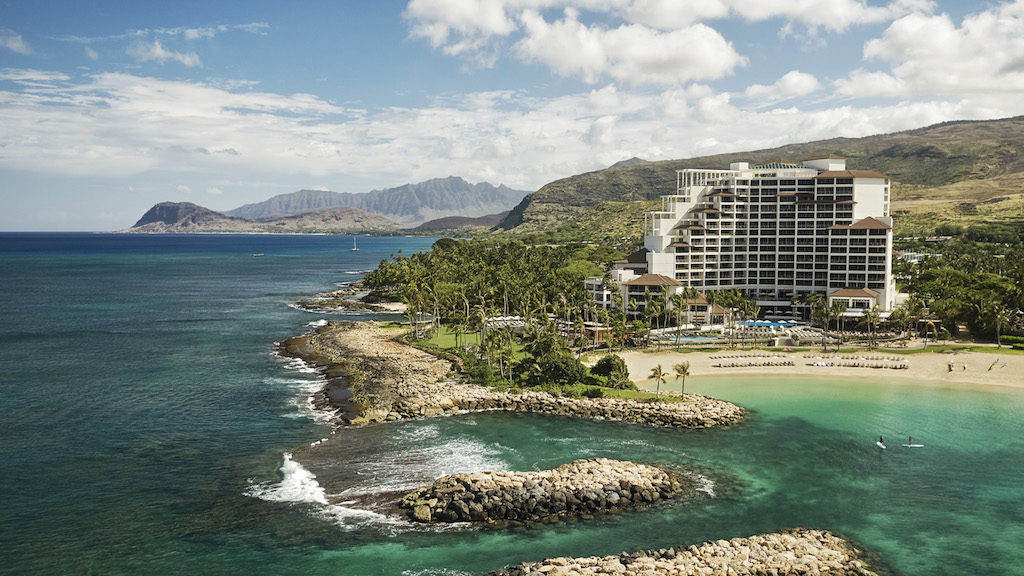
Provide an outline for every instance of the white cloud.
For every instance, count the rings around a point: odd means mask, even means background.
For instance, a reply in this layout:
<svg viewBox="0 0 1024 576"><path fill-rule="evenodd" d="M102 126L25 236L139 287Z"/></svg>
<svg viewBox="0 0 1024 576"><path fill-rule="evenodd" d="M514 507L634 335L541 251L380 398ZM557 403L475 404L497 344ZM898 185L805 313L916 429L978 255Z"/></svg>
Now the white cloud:
<svg viewBox="0 0 1024 576"><path fill-rule="evenodd" d="M862 0L727 0L731 12L751 21L760 21L770 19L782 19L788 22L798 22L810 28L820 28L836 32L842 32L855 25L885 22L909 13L920 12L929 12L934 9L935 3L929 0L896 0L881 6L870 5Z"/></svg>
<svg viewBox="0 0 1024 576"><path fill-rule="evenodd" d="M797 70L793 70L784 75L777 81L771 85L765 85L755 84L748 87L744 93L745 97L771 102L809 94L820 89L821 85L814 76Z"/></svg>
<svg viewBox="0 0 1024 576"><path fill-rule="evenodd" d="M412 22L412 36L428 39L435 48L446 44L451 35L455 34L468 37L506 36L514 30L516 26L508 16L504 4L501 0L410 0L403 15Z"/></svg>
<svg viewBox="0 0 1024 576"><path fill-rule="evenodd" d="M0 28L0 48L5 48L19 54L26 55L30 55L34 52L29 45L23 40L22 36L8 29Z"/></svg>
<svg viewBox="0 0 1024 576"><path fill-rule="evenodd" d="M99 53L94 49L89 46L85 46L84 49L86 56L93 61L97 61L99 58Z"/></svg>
<svg viewBox="0 0 1024 576"><path fill-rule="evenodd" d="M188 67L203 66L199 57L195 52L185 53L175 52L165 49L159 40L154 40L152 43L138 42L127 49L126 53L140 61L155 61L162 64L168 60L174 60Z"/></svg>
<svg viewBox="0 0 1024 576"><path fill-rule="evenodd" d="M526 11L522 17L525 35L517 44L517 53L527 62L541 62L562 76L577 76L589 83L608 77L634 84L681 84L694 80L719 78L732 73L734 68L747 63L721 35L709 27L699 24L671 32L663 32L637 24L625 25L612 29L583 25L576 10L567 9L562 20L549 23L538 12Z"/></svg>
<svg viewBox="0 0 1024 576"><path fill-rule="evenodd" d="M952 100L936 98L863 108L815 103L816 108L761 109L744 100L702 84L638 91L614 83L575 94L541 98L524 91L494 91L446 96L420 108L382 107L350 111L308 94L288 95L254 91L251 82L225 86L116 74L71 77L42 71L5 69L0 77L24 82L22 92L0 90L0 169L81 177L144 179L178 173L208 180L202 190L217 188L226 199L246 181L290 182L297 188L325 182L343 191L350 182L371 183L348 189L358 191L455 174L474 181L486 180L531 190L560 177L600 168L633 156L654 160L751 149L838 136L852 137L917 127L945 120L1008 116L1024 113L1024 102L1014 94L995 93ZM803 93L815 85L812 79L795 70L771 85L789 93Z"/></svg>
<svg viewBox="0 0 1024 576"><path fill-rule="evenodd" d="M479 67L492 67L506 54L527 62L542 64L560 76L579 78L588 83L615 80L631 84L666 85L725 77L748 62L715 28L720 20L741 19L750 22L780 20L780 36L796 38L807 52L825 47L829 37L860 25L883 23L910 14L931 14L935 8L934 0L892 0L880 5L868 4L866 0L410 0L403 14L408 23L411 37L425 39L435 48ZM563 18L551 20L552 11L564 11Z"/></svg>
<svg viewBox="0 0 1024 576"><path fill-rule="evenodd" d="M176 191L181 194L190 194L191 190L189 186L185 185L180 185L176 186Z"/></svg>
<svg viewBox="0 0 1024 576"><path fill-rule="evenodd" d="M959 26L947 15L910 14L894 21L880 37L867 42L864 47L864 59L892 63L892 68L887 71L854 70L847 78L837 82L838 91L853 96L934 94L949 95L986 94L995 92L1024 93L1024 0L999 5L965 17Z"/></svg>
<svg viewBox="0 0 1024 576"><path fill-rule="evenodd" d="M41 85L46 86L51 86L57 82L65 82L71 79L69 76L63 73L51 71L44 71L31 69L5 68L0 71L0 80L5 80L15 82L24 85L37 86Z"/></svg>
<svg viewBox="0 0 1024 576"><path fill-rule="evenodd" d="M218 196L223 194L222 190L216 187L208 187L205 192L209 195L216 195Z"/></svg>

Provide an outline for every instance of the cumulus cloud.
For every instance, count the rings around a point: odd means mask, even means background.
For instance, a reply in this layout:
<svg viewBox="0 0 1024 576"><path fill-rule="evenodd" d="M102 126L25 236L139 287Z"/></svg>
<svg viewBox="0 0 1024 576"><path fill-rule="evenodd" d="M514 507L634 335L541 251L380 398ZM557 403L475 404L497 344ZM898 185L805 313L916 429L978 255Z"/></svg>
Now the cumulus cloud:
<svg viewBox="0 0 1024 576"><path fill-rule="evenodd" d="M966 16L958 26L949 15L910 14L894 21L879 38L872 39L865 44L863 53L866 60L893 64L890 70L884 71L855 70L848 77L837 82L837 88L842 93L855 96L933 94L956 95L1024 91L1024 0L1017 0Z"/></svg>
<svg viewBox="0 0 1024 576"><path fill-rule="evenodd" d="M209 187L206 189L206 193L210 195L216 195L218 196L223 194L222 190L216 187Z"/></svg>
<svg viewBox="0 0 1024 576"><path fill-rule="evenodd" d="M180 185L176 186L176 188L177 193L186 194L190 194L191 190L189 186L185 185Z"/></svg>
<svg viewBox="0 0 1024 576"><path fill-rule="evenodd" d="M548 22L538 12L526 11L522 17L525 35L517 44L517 53L527 62L541 62L562 76L577 76L590 84L607 76L633 84L680 84L694 80L719 78L732 73L733 69L747 63L718 32L701 24L669 32L663 32L636 24L609 29L583 25L576 10L566 9L563 20Z"/></svg>
<svg viewBox="0 0 1024 576"><path fill-rule="evenodd" d="M797 70L793 70L784 75L777 81L771 85L765 85L755 84L748 87L744 93L746 97L770 102L809 94L820 89L821 84L814 76Z"/></svg>
<svg viewBox="0 0 1024 576"><path fill-rule="evenodd" d="M34 52L29 45L23 40L22 36L8 29L0 28L0 47L5 48L19 54L25 55L29 55Z"/></svg>
<svg viewBox="0 0 1024 576"><path fill-rule="evenodd" d="M932 13L935 5L932 0L893 0L878 7L859 0L410 0L404 12L412 37L426 39L433 47L485 66L492 66L508 46L515 46L512 55L549 66L558 74L578 76L591 83L615 68L611 63L630 62L630 56L640 59L631 66L637 70L609 76L637 83L664 83L677 70L693 70L696 62L674 62L681 56L668 50L696 51L702 57L721 55L708 64L708 69L729 71L743 60L711 25L728 17L757 22L776 18L782 21L781 35L797 37L810 47L825 42L818 30L841 33L853 26L885 22L912 13ZM545 14L558 10L566 11L565 19L547 23ZM615 54L627 41L634 54Z"/></svg>

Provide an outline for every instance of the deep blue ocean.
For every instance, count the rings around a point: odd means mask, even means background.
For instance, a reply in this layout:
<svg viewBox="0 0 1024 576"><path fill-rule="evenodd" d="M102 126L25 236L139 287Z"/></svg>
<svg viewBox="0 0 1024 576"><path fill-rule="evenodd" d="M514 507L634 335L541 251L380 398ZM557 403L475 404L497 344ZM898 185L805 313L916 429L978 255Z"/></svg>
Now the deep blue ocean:
<svg viewBox="0 0 1024 576"><path fill-rule="evenodd" d="M1024 393L901 384L877 378L860 382L798 379L687 379L687 390L715 395L748 407L753 413L743 424L724 430L684 431L536 416L488 413L339 430L336 435L307 405L319 377L301 363L276 357L274 344L331 317L294 309L292 302L358 278L390 254L428 249L432 239L359 237L360 252L351 252L351 236L144 236L81 234L0 234L0 574L221 574L454 575L483 573L516 562L558 555L590 555L702 542L800 526L824 527L849 537L880 557L888 571L903 575L1024 575ZM623 458L675 467L697 475L705 488L699 499L583 521L507 530L458 528L425 531L388 514L384 502L394 494L448 473L492 468L543 469L590 455ZM877 450L873 442L881 432L894 439L912 433L926 448Z"/></svg>

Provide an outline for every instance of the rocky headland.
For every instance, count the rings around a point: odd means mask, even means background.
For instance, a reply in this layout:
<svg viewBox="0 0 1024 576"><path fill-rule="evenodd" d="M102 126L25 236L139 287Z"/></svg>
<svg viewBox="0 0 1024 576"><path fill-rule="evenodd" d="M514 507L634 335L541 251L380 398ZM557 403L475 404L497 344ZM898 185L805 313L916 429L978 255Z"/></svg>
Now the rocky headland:
<svg viewBox="0 0 1024 576"><path fill-rule="evenodd" d="M539 562L527 562L491 573L487 576L585 576L614 575L618 576L669 575L684 576L714 574L737 576L784 576L789 575L878 576L863 558L864 554L848 541L826 531L807 529L795 529L783 532L708 542L699 545L633 552L601 557L569 558L564 557L547 559Z"/></svg>
<svg viewBox="0 0 1024 576"><path fill-rule="evenodd" d="M328 324L307 335L289 339L281 344L281 354L300 358L319 366L350 390L353 397L340 407L327 392L314 396L314 406L330 410L350 408L351 417L343 417L345 424L358 424L479 411L496 410L540 413L603 420L615 420L661 426L687 428L705 428L736 423L744 417L744 410L730 403L696 394L687 394L684 402L659 402L614 398L571 398L530 390L519 393L506 392L463 382L451 375L451 363L395 340L400 331L384 329L374 322L344 322Z"/></svg>
<svg viewBox="0 0 1024 576"><path fill-rule="evenodd" d="M398 504L412 520L420 522L536 522L551 518L588 515L637 507L672 497L682 492L684 487L674 474L655 466L601 458L574 461L550 470L521 472L509 471L462 473L442 477L430 485L408 494Z"/></svg>

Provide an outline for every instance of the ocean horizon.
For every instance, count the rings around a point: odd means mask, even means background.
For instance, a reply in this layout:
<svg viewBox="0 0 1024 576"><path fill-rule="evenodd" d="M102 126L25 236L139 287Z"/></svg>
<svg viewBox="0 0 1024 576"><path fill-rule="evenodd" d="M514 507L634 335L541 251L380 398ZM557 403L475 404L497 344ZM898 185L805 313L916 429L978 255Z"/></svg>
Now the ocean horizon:
<svg viewBox="0 0 1024 576"><path fill-rule="evenodd" d="M826 529L854 540L892 574L1024 574L1024 394L1015 390L979 390L895 384L876 374L862 382L784 377L687 379L687 391L717 396L750 409L748 420L723 430L680 430L525 414L481 413L333 430L307 399L323 380L309 365L276 355L276 343L330 320L397 317L384 315L312 313L295 308L293 302L359 279L389 255L427 250L435 239L392 236L359 238L359 252L351 252L352 236L252 235L127 235L91 233L0 233L0 392L0 456L5 510L0 522L4 574L220 574L469 575L552 556L602 555L733 538L803 526ZM386 512L389 498L446 474L491 469L549 469L573 459L601 456L664 465L700 479L700 498L584 520L506 529L465 527L423 528ZM880 450L873 444L879 434L899 438L913 435L925 448Z"/></svg>

